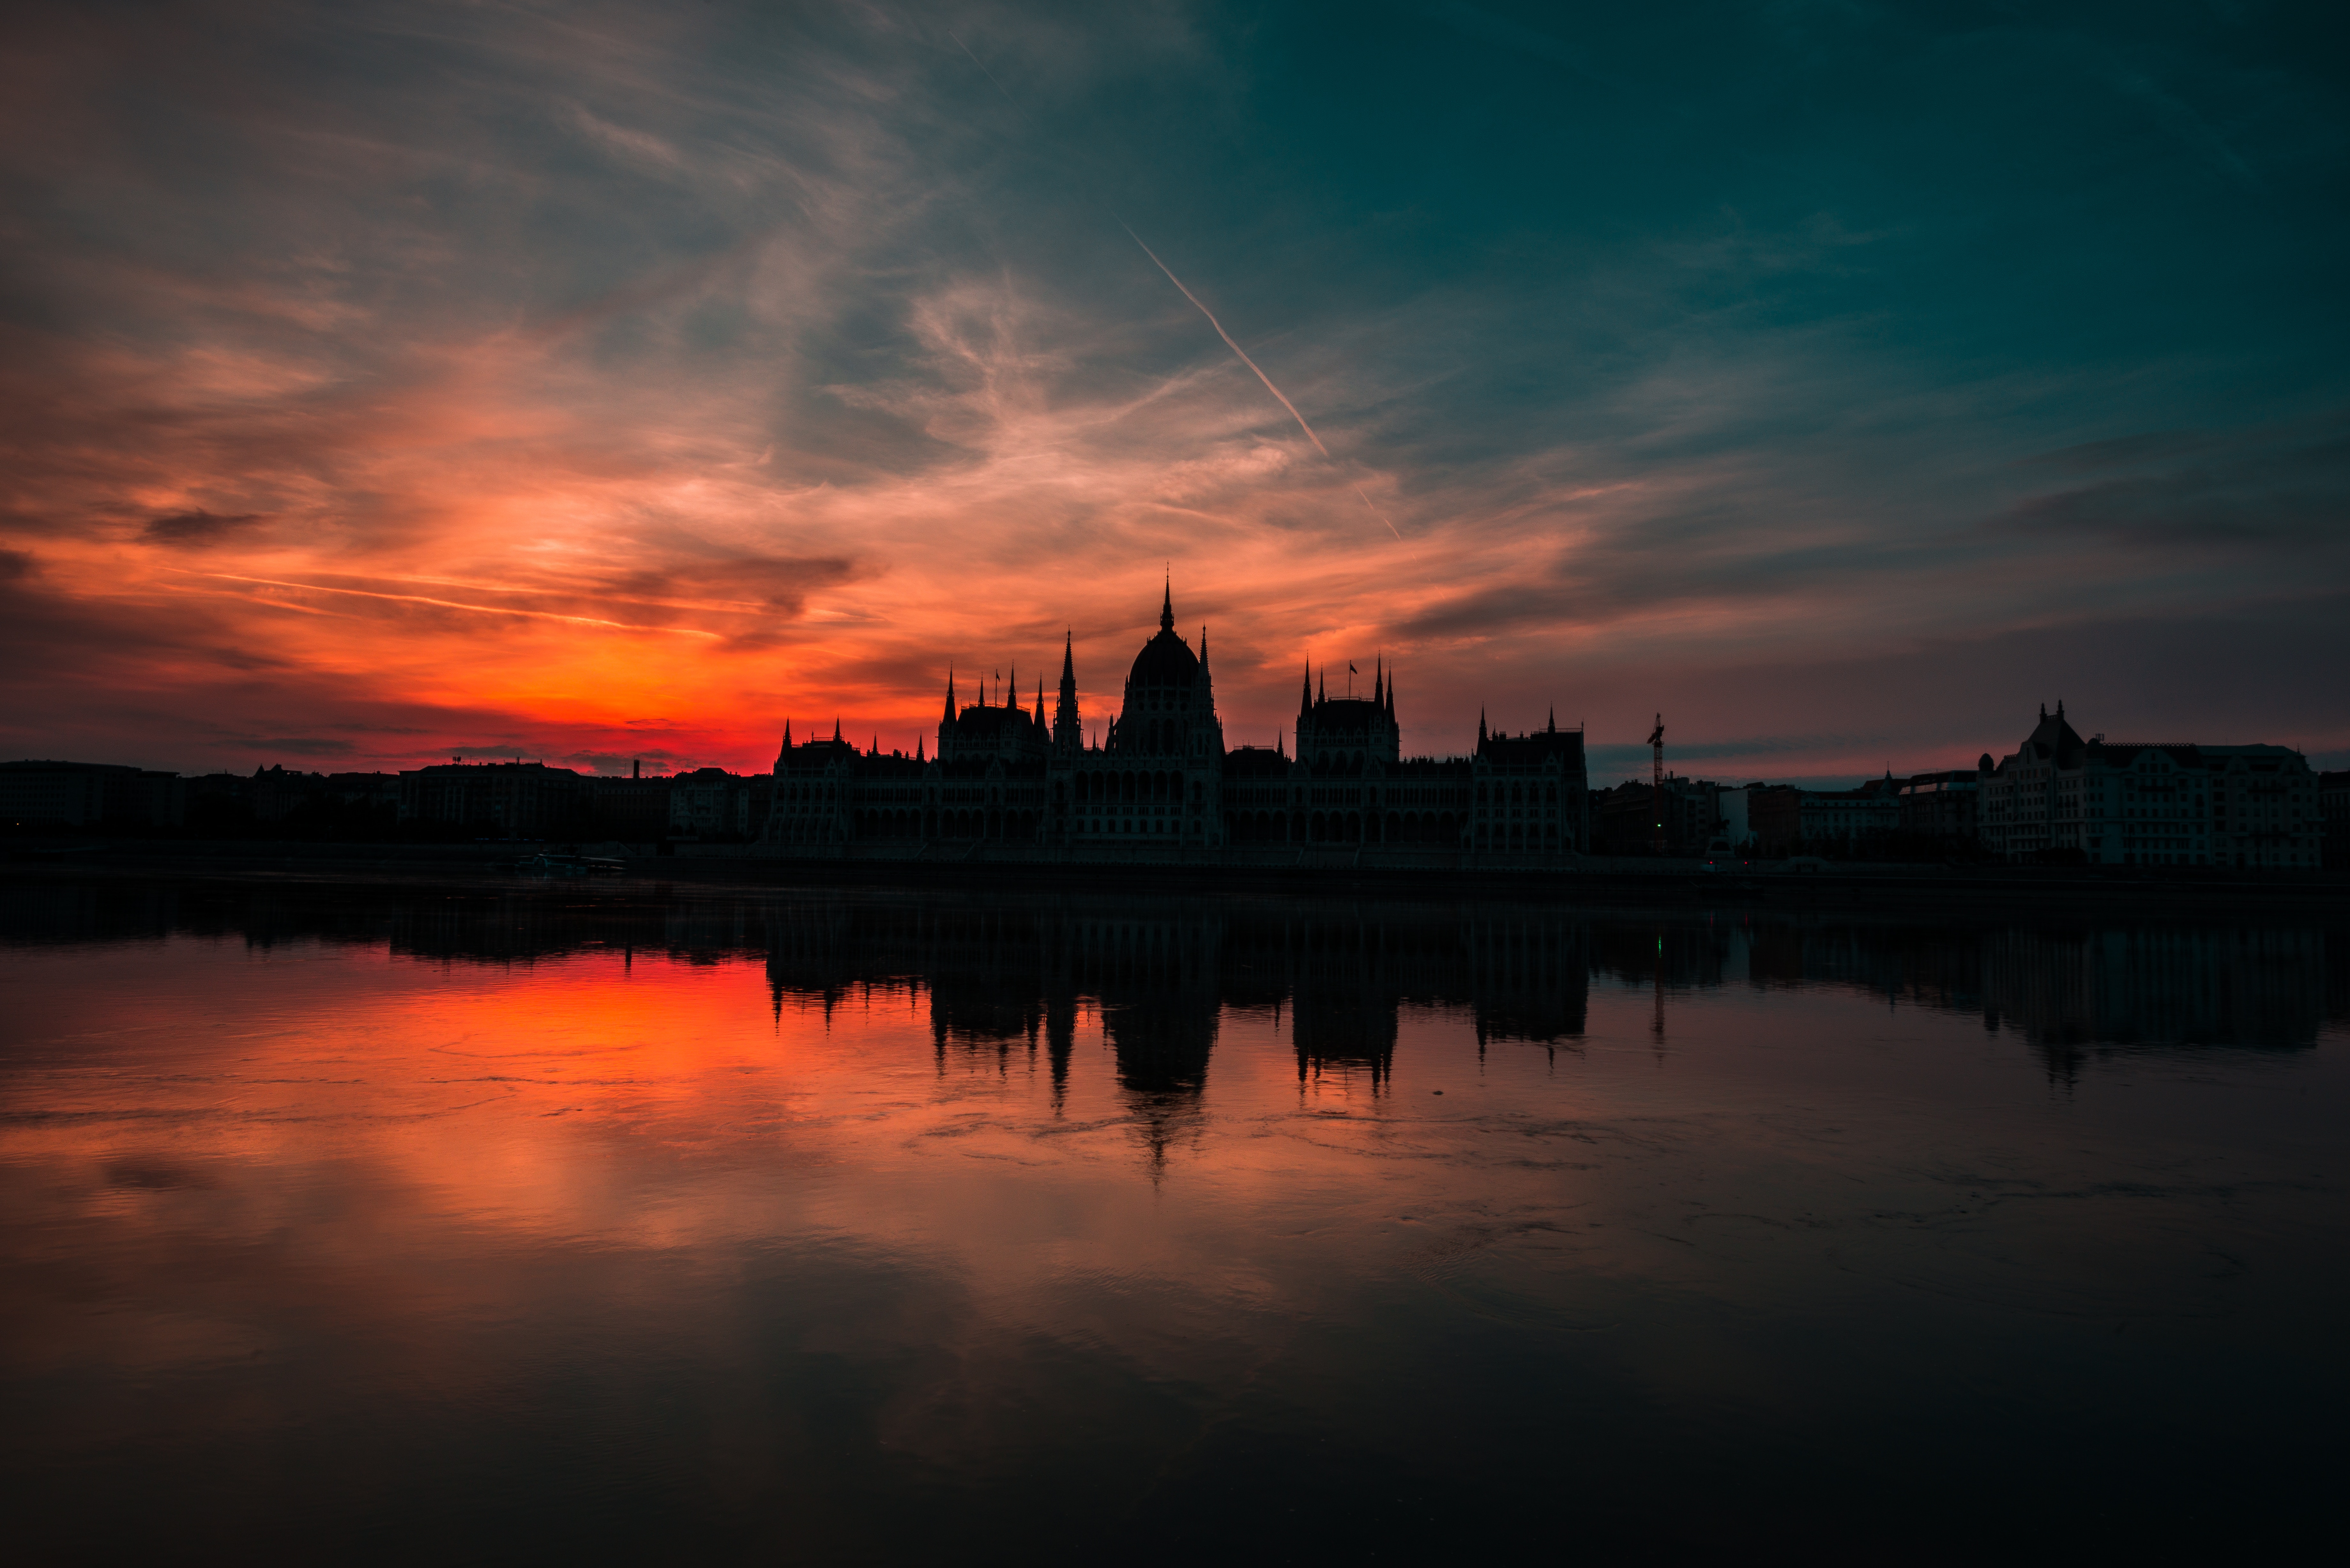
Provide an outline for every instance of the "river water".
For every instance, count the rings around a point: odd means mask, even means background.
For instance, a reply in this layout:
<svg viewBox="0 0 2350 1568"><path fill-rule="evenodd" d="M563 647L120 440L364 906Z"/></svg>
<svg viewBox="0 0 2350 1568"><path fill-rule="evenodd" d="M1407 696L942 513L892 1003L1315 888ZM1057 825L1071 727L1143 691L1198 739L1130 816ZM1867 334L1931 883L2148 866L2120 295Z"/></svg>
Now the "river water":
<svg viewBox="0 0 2350 1568"><path fill-rule="evenodd" d="M2350 921L1963 919L1192 898L50 879L0 884L0 1365L6 1500L20 1560L238 1552L404 1562L626 1555L654 1561L1405 1559L1490 1551L1913 1561L2044 1550L2283 1549L2331 1527L2350 1298Z"/></svg>

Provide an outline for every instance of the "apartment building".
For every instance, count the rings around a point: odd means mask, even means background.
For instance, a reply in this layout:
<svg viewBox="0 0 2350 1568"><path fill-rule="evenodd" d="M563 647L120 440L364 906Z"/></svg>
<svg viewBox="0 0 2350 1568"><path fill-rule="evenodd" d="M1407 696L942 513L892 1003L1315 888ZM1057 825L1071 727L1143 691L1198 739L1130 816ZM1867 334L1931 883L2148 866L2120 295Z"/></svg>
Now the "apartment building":
<svg viewBox="0 0 2350 1568"><path fill-rule="evenodd" d="M1980 765L1979 834L1986 850L2006 860L2063 859L2098 864L2316 869L2322 864L2324 836L2315 775L2301 753L2283 746L2109 742L2102 734L2085 740L2068 723L2061 701L2054 717L2043 707L2039 722L2015 752L1993 764L1986 753Z"/></svg>

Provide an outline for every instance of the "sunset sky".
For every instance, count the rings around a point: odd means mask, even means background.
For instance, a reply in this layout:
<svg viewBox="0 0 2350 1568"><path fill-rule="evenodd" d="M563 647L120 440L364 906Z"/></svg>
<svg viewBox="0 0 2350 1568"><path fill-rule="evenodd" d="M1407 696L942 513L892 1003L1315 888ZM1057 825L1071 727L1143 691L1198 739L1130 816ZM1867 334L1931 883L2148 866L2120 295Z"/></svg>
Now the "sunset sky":
<svg viewBox="0 0 2350 1568"><path fill-rule="evenodd" d="M0 65L0 753L172 767L371 769L503 753L598 770L769 765L784 722L909 750L936 725L945 679L1055 676L1068 628L1090 726L1107 718L1170 574L1179 628L1207 631L1228 742L1269 743L1291 721L1302 666L1396 665L1407 753L1464 751L1476 727L1587 723L1596 784L1630 772L1659 710L1677 768L1732 782L1917 771L2012 749L2043 701L2115 739L2284 742L2350 764L2350 57L2328 6L1765 4L1720 6L738 5L67 5L13 12Z"/></svg>

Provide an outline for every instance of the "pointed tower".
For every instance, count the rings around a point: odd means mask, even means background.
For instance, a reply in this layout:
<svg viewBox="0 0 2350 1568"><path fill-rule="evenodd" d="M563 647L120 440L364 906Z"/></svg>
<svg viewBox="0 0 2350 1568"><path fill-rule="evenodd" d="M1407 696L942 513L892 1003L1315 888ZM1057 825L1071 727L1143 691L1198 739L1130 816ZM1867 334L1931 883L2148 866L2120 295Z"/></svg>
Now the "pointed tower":
<svg viewBox="0 0 2350 1568"><path fill-rule="evenodd" d="M955 686L951 665L946 690L943 715L943 721L951 722L955 719Z"/></svg>
<svg viewBox="0 0 2350 1568"><path fill-rule="evenodd" d="M1484 749L1488 739L1486 714L1484 710L1481 708L1478 735L1478 745L1481 752Z"/></svg>
<svg viewBox="0 0 2350 1568"><path fill-rule="evenodd" d="M1052 736L1056 750L1066 754L1073 755L1084 750L1084 737L1074 674L1073 653L1073 633L1065 631L1065 655Z"/></svg>
<svg viewBox="0 0 2350 1568"><path fill-rule="evenodd" d="M1044 692L1044 686L1040 676L1038 683L1034 715L1034 722L1036 732L1041 737L1045 732Z"/></svg>
<svg viewBox="0 0 2350 1568"><path fill-rule="evenodd" d="M1386 705L1383 657L1375 660L1375 679L1373 699L1374 704L1383 709Z"/></svg>
<svg viewBox="0 0 2350 1568"><path fill-rule="evenodd" d="M1224 748L1221 722L1216 714L1209 655L1209 636L1207 625L1202 623L1199 666L1195 680L1195 700L1191 719L1197 743L1187 740L1187 748L1195 758L1213 757L1221 760Z"/></svg>
<svg viewBox="0 0 2350 1568"><path fill-rule="evenodd" d="M1171 573L1163 587L1162 608L1159 625L1161 632L1171 632L1173 626L1173 618L1171 609Z"/></svg>
<svg viewBox="0 0 2350 1568"><path fill-rule="evenodd" d="M837 715L835 731L832 739L835 743L844 743L840 719Z"/></svg>
<svg viewBox="0 0 2350 1568"><path fill-rule="evenodd" d="M1313 701L1312 678L1312 671L1310 661L1305 668L1301 688L1301 702L1300 712L1302 716L1310 711Z"/></svg>

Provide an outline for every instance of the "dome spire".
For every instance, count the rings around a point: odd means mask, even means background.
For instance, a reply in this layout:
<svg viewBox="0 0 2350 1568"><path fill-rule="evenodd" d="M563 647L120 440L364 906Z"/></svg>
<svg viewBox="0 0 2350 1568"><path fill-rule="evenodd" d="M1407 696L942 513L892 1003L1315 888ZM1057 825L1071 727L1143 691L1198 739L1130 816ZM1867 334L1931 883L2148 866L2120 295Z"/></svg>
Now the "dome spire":
<svg viewBox="0 0 2350 1568"><path fill-rule="evenodd" d="M1163 589L1160 627L1161 632L1171 632L1174 624L1171 607L1171 571L1166 580Z"/></svg>
<svg viewBox="0 0 2350 1568"><path fill-rule="evenodd" d="M1064 669L1061 675L1053 735L1055 745L1064 752L1072 753L1083 751L1085 742L1076 693L1073 659L1073 632L1065 630Z"/></svg>

